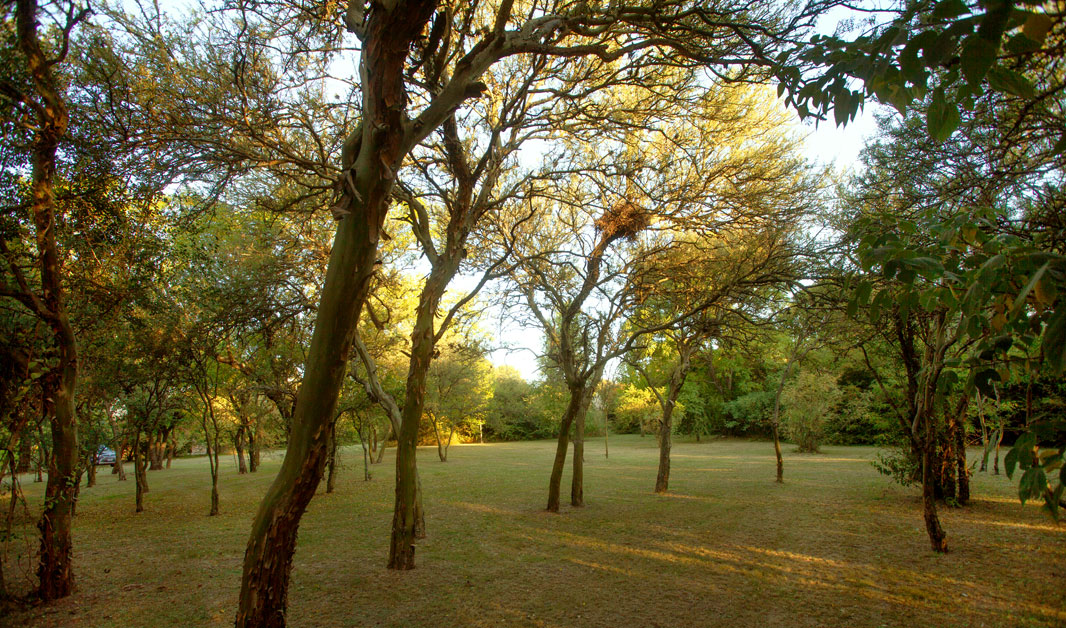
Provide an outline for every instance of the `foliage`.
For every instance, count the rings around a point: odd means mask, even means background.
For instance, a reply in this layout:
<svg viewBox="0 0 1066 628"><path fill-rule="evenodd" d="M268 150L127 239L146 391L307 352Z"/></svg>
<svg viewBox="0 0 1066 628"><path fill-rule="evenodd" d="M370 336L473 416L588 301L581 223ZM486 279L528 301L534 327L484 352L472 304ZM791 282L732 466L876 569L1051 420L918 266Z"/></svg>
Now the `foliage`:
<svg viewBox="0 0 1066 628"><path fill-rule="evenodd" d="M835 415L838 411L837 405L843 395L836 384L836 378L829 374L801 370L796 379L787 384L782 394L784 435L797 444L800 452L817 452L824 437L825 427L830 417Z"/></svg>
<svg viewBox="0 0 1066 628"><path fill-rule="evenodd" d="M775 396L774 391L758 390L740 396L722 405L722 420L720 424L712 426L714 431L731 435L764 436L770 433L770 420L772 416Z"/></svg>

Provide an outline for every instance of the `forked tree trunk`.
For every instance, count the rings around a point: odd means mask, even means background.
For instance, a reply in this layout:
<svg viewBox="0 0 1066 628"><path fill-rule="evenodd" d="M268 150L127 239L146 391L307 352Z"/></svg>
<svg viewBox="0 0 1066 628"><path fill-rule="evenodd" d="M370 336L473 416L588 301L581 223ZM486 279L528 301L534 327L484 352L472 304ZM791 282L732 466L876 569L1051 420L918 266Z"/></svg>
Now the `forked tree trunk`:
<svg viewBox="0 0 1066 628"><path fill-rule="evenodd" d="M340 210L348 213L339 220L297 400L289 444L277 477L266 493L254 521L244 559L239 605L235 620L236 627L277 628L285 625L289 578L299 522L321 479L327 454L329 424L335 413L338 395L344 380L352 334L365 301L377 258L377 244L390 202L394 175L404 155L404 69L410 43L421 34L436 5L429 0L407 0L390 8L377 4L369 14L360 62L363 88L363 122L358 136L346 142L342 163Z"/></svg>
<svg viewBox="0 0 1066 628"><path fill-rule="evenodd" d="M655 488L656 493L668 492L671 462L672 434L672 416L690 368L693 348L689 340L678 340L678 354L679 362L671 374L667 389L667 395L665 399L656 393L662 409L662 417L659 434L660 455Z"/></svg>
<svg viewBox="0 0 1066 628"><path fill-rule="evenodd" d="M560 430L555 457L550 478L548 500L546 510L550 512L559 512L560 498L561 481L568 449L569 449L569 433L580 408L581 390L576 388L571 388L569 401L560 423Z"/></svg>

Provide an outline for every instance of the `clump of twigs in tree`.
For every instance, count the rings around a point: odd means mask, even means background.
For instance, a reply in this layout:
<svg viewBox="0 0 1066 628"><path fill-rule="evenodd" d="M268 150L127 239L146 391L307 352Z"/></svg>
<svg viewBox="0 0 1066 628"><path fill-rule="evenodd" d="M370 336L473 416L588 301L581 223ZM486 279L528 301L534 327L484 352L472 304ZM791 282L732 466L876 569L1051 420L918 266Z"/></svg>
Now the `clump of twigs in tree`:
<svg viewBox="0 0 1066 628"><path fill-rule="evenodd" d="M643 230L650 225L650 216L643 208L627 200L622 200L614 205L595 221L595 227L610 240L625 238L631 241Z"/></svg>

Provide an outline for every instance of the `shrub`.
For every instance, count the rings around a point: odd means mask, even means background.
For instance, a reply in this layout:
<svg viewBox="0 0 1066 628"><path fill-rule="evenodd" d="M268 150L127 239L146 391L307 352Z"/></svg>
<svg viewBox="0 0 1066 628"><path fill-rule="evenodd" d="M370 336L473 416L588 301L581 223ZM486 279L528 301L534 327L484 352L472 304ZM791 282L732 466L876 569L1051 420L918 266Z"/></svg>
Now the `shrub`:
<svg viewBox="0 0 1066 628"><path fill-rule="evenodd" d="M841 394L834 377L829 375L802 371L796 379L785 387L782 397L783 415L782 424L786 437L798 445L800 452L817 452L822 441L826 424L832 415L836 413Z"/></svg>

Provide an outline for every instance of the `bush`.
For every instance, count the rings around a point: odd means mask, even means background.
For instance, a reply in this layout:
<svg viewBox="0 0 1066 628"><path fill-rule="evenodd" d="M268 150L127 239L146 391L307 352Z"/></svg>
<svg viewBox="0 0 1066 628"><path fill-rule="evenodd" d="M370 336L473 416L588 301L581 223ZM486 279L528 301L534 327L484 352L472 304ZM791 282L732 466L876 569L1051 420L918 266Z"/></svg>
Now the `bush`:
<svg viewBox="0 0 1066 628"><path fill-rule="evenodd" d="M841 396L841 391L837 386L835 378L829 375L802 371L797 378L786 386L782 394L783 418L782 426L787 438L798 445L800 452L817 452L822 441L826 425L836 413Z"/></svg>
<svg viewBox="0 0 1066 628"><path fill-rule="evenodd" d="M774 405L775 393L768 391L754 391L723 404L717 421L712 422L713 431L731 436L765 436L771 433L770 420Z"/></svg>

